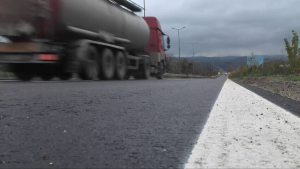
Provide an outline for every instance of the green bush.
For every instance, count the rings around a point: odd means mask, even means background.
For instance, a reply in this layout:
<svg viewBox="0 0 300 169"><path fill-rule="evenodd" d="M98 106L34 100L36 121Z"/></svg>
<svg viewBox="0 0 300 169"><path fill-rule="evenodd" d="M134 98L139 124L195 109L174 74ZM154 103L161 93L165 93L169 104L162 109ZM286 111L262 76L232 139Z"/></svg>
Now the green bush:
<svg viewBox="0 0 300 169"><path fill-rule="evenodd" d="M289 62L293 72L296 73L300 73L300 55L299 42L299 38L297 33L293 30L292 31L293 37L290 44L287 38L284 39L285 43L286 53L287 51Z"/></svg>
<svg viewBox="0 0 300 169"><path fill-rule="evenodd" d="M253 65L251 66L246 65L242 67L240 67L233 72L231 73L229 77L233 78L246 77L257 77L264 76L283 75L289 75L293 73L293 72L289 65L284 63L285 64L280 64L280 62L278 61L273 61L269 62L266 62L262 65L257 67Z"/></svg>
<svg viewBox="0 0 300 169"><path fill-rule="evenodd" d="M238 69L230 74L230 77L234 78L239 77L250 77L279 75L283 75L287 76L290 75L294 77L290 80L295 80L299 79L300 69L300 58L299 39L298 35L293 29L292 31L293 37L290 43L286 37L284 40L285 44L285 48L288 55L288 64L283 61L278 61L264 62L263 65L259 66L249 66L245 65L244 67ZM254 56L253 52L251 56Z"/></svg>

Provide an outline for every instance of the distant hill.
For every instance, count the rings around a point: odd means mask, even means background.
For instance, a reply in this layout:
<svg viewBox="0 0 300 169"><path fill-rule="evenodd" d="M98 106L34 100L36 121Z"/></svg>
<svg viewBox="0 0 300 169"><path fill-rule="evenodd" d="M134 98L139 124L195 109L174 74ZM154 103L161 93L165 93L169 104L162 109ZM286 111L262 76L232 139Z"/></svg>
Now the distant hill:
<svg viewBox="0 0 300 169"><path fill-rule="evenodd" d="M214 57L196 56L194 57L195 63L197 63L204 67L209 65L209 61L211 61L215 63L215 65L216 65L227 71L230 66L231 66L234 68L238 68L239 66L243 66L245 65L247 60L247 56L230 56ZM282 57L282 55L265 55L264 58L264 62L272 61L277 60L282 60L286 61L288 60L287 56ZM193 57L184 57L184 58L180 58L182 59L186 58L187 59L190 61L194 60L193 59ZM174 57L177 59L179 58Z"/></svg>

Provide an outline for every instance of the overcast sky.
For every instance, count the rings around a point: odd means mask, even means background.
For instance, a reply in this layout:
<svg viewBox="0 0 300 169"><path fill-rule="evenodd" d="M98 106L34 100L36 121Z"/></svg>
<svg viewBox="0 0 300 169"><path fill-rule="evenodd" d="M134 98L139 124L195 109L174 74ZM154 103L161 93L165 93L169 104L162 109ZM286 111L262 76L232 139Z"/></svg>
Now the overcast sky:
<svg viewBox="0 0 300 169"><path fill-rule="evenodd" d="M166 34L170 35L171 41L171 47L170 52L178 56L178 32L171 27L180 28L185 26L187 28L180 31L181 47L181 56L192 56L192 47L188 42L199 41L195 46L195 50L198 56L202 50L202 55L207 56L251 55L251 51L258 55L281 54L281 49L284 49L284 38L292 38L291 30L296 30L300 35L300 0L146 0L146 16L155 16L160 20L163 30ZM131 0L142 6L143 6L143 0ZM141 17L143 13L138 13Z"/></svg>

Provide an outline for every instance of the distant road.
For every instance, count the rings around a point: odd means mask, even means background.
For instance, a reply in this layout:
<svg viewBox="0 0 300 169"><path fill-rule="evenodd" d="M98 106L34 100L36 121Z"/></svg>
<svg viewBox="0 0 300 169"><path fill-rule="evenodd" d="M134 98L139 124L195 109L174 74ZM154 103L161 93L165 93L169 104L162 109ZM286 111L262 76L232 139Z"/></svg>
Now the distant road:
<svg viewBox="0 0 300 169"><path fill-rule="evenodd" d="M0 81L0 168L49 168L51 164L53 168L180 168L184 167L197 140L212 108L227 77L223 76L217 79L185 79L163 80L150 80L140 81L136 80L122 81L87 81L65 82L28 82Z"/></svg>

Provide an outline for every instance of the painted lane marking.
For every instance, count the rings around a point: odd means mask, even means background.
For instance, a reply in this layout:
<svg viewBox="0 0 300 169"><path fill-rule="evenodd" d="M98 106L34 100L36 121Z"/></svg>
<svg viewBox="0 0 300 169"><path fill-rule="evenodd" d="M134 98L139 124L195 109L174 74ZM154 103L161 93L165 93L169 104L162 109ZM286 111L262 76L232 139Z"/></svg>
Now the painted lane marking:
<svg viewBox="0 0 300 169"><path fill-rule="evenodd" d="M229 80L227 80L224 85L207 122L196 144L188 161L185 165L185 168L293 168L300 167L300 119L292 114L248 90L240 86Z"/></svg>

